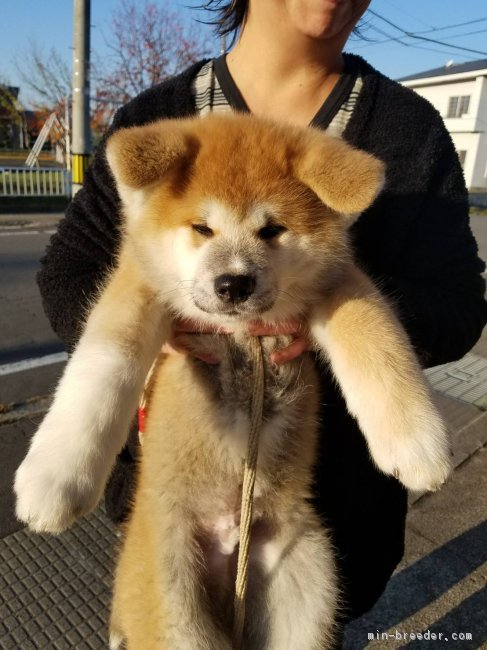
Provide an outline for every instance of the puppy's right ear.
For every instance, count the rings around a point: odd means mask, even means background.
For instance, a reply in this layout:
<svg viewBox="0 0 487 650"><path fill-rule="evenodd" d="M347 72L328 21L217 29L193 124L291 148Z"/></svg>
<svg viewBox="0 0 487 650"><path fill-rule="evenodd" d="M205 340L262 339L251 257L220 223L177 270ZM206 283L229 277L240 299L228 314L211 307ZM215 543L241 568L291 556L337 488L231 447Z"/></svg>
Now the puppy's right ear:
<svg viewBox="0 0 487 650"><path fill-rule="evenodd" d="M118 185L137 190L163 178L168 172L184 160L194 148L191 141L178 120L164 120L144 126L127 128L119 130L109 137L106 148L106 156L110 167Z"/></svg>

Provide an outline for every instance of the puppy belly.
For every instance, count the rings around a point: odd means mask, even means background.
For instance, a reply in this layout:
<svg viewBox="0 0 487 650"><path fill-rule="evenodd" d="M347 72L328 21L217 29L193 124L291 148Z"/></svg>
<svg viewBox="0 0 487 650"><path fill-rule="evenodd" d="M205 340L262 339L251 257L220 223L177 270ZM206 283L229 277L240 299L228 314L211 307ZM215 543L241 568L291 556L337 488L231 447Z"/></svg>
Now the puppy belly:
<svg viewBox="0 0 487 650"><path fill-rule="evenodd" d="M212 617L230 636L234 612L234 600L239 547L239 514L232 513L227 515L218 517L212 522L207 521L205 526L201 528L197 536L197 541L201 550L204 569L201 574L202 585L208 597L208 601ZM249 594L250 598L254 589L255 577L264 575L265 571L262 558L266 556L265 549L272 539L272 526L268 520L258 518L253 521L250 536L249 563Z"/></svg>
<svg viewBox="0 0 487 650"><path fill-rule="evenodd" d="M231 635L239 537L241 488L247 443L244 432L232 428L232 418L222 414L220 397L213 382L212 370L201 367L197 372L184 357L174 356L164 361L158 371L150 402L134 511L127 535L133 540L125 545L120 563L125 579L117 578L117 583L125 591L126 613L135 629L145 613L138 609L136 622L128 609L139 596L134 593L135 567L143 564L154 580L154 590L145 605L154 615L163 638L169 631L191 629L191 635L204 628L208 636L222 634L225 640L214 648L226 647ZM272 543L276 530L276 512L296 512L298 503L306 499L310 482L310 467L314 454L316 396L302 388L291 395L299 397L286 404L286 412L271 415L274 426L267 420L261 432L258 476L255 489L251 537L248 597L255 605L255 620L262 618L259 628L264 629L269 550L274 559L285 551ZM308 387L313 385L315 375L308 371L309 364L302 364L299 375L300 382ZM146 542L148 538L153 539L152 552ZM188 613L188 602L197 609ZM146 532L132 531L134 526ZM130 562L122 556L130 553Z"/></svg>

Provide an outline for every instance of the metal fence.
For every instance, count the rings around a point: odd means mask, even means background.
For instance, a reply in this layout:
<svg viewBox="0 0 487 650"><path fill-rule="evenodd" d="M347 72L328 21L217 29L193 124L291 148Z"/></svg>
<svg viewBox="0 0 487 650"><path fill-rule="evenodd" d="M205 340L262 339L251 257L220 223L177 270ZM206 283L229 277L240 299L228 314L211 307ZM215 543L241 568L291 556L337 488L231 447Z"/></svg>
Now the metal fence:
<svg viewBox="0 0 487 650"><path fill-rule="evenodd" d="M5 197L16 197L67 196L71 196L71 173L65 169L44 167L33 168L19 167L4 167L0 166L0 198Z"/></svg>

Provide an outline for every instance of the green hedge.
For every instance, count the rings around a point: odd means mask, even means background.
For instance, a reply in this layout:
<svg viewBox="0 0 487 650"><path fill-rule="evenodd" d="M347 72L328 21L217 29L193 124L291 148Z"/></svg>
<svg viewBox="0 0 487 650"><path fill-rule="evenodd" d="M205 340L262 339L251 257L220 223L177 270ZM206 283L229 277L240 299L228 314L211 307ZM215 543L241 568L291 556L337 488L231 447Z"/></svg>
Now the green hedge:
<svg viewBox="0 0 487 650"><path fill-rule="evenodd" d="M68 197L58 196L53 197L0 197L0 214L36 213L63 212L66 208L69 202Z"/></svg>

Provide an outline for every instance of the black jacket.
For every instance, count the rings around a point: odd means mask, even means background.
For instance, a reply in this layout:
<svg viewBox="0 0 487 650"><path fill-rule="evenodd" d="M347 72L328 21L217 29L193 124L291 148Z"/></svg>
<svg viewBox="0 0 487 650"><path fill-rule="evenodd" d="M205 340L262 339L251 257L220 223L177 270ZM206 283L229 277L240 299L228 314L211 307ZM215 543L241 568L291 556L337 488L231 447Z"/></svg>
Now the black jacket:
<svg viewBox="0 0 487 650"><path fill-rule="evenodd" d="M374 205L359 218L352 231L357 261L395 302L401 318L424 365L436 365L460 358L477 342L487 318L487 306L483 298L485 284L480 274L484 269L468 221L468 198L459 161L451 140L438 113L426 100L380 74L357 56L352 61L361 68L363 87L343 137L350 143L377 156L387 164L387 186ZM332 530L342 570L342 586L351 617L368 609L380 594L402 554L407 494L396 481L375 470L355 421L348 415L340 394L324 368L321 452L316 474L316 505ZM79 336L82 311L114 260L120 236L120 202L106 162L102 143L86 176L85 184L71 203L43 259L38 279L46 311L53 328L70 350ZM174 78L142 93L118 111L111 131L164 118L188 116L196 112L189 86L203 61Z"/></svg>

